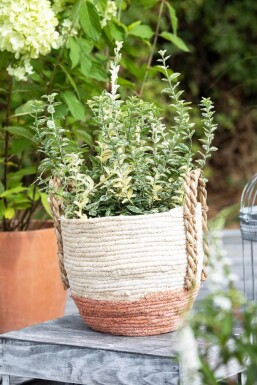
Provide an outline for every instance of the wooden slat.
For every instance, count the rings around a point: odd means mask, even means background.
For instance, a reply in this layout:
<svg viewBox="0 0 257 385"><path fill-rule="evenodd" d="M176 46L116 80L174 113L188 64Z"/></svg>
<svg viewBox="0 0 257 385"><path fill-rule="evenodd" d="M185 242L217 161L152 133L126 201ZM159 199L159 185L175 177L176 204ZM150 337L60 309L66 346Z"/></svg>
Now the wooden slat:
<svg viewBox="0 0 257 385"><path fill-rule="evenodd" d="M178 385L178 365L172 362L171 358L157 357L148 355L109 351L105 350L75 347L69 346L37 343L14 340L5 340L0 346L0 353L1 359L0 368L0 372L18 376L22 376L82 384L91 385L154 385L159 384Z"/></svg>

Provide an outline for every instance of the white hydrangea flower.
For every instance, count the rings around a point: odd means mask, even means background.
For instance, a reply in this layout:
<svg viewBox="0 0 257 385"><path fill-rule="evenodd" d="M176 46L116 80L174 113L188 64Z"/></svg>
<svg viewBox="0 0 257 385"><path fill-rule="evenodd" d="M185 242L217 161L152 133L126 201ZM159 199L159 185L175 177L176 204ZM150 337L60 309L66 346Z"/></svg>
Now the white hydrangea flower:
<svg viewBox="0 0 257 385"><path fill-rule="evenodd" d="M48 54L52 48L59 48L59 34L56 30L58 22L53 11L49 0L17 0L13 1L7 0L1 0L0 5L0 51L7 51L13 53L15 58L20 60L16 66L9 66L8 71L10 75L14 76L19 80L26 80L26 75L32 73L32 68L30 64L30 59L35 59L42 55Z"/></svg>

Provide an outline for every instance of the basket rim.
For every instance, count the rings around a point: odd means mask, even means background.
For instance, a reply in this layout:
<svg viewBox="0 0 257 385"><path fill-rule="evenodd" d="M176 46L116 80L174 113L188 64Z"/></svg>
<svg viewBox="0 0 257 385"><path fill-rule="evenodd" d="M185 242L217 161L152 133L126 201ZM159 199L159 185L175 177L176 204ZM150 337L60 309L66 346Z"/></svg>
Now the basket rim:
<svg viewBox="0 0 257 385"><path fill-rule="evenodd" d="M63 216L60 217L60 222L63 223L90 223L103 222L114 221L118 222L127 221L139 221L143 218L147 219L148 218L161 218L166 217L181 218L181 214L183 217L184 210L184 206L178 206L168 211L157 213L146 214L130 215L124 215L110 216L90 218L82 217L84 218L74 218L70 219L66 218ZM197 209L198 213L201 213L201 203L197 201Z"/></svg>

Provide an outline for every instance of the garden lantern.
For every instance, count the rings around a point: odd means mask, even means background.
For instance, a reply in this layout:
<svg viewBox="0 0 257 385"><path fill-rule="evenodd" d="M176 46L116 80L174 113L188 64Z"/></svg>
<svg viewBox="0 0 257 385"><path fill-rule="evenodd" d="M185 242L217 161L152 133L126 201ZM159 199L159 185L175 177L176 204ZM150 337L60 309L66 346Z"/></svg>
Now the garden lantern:
<svg viewBox="0 0 257 385"><path fill-rule="evenodd" d="M242 240L243 264L243 270L244 292L245 295L248 300L257 300L257 284L256 280L257 268L257 174L252 177L252 178L246 185L243 191L241 199L240 218L240 225Z"/></svg>

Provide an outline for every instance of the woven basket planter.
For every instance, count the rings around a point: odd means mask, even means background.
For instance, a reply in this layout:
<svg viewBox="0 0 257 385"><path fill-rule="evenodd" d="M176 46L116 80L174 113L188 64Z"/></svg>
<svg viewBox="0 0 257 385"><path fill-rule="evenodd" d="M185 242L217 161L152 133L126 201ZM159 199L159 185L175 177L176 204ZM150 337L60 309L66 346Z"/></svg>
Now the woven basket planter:
<svg viewBox="0 0 257 385"><path fill-rule="evenodd" d="M185 188L185 205L163 213L133 216L122 216L85 219L59 219L58 203L55 198L51 198L51 205L54 216L62 277L65 287L70 287L72 296L86 324L98 331L119 335L137 336L161 334L175 330L178 326L185 311L191 307L198 292L201 282L206 276L205 270L207 249L207 244L203 242L203 233L206 229L206 192L204 183L198 170L187 176Z"/></svg>

